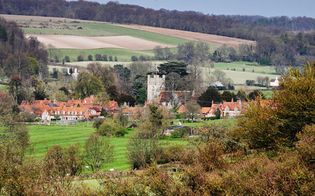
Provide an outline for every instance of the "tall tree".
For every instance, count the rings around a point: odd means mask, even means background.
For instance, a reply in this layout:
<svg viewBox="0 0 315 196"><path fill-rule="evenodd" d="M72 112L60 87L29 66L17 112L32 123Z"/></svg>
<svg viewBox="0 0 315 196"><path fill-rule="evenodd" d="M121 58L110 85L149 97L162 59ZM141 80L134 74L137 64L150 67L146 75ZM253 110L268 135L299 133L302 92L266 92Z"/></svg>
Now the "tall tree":
<svg viewBox="0 0 315 196"><path fill-rule="evenodd" d="M104 91L104 90L103 86L101 82L98 78L87 72L81 72L78 77L75 88L75 91L80 98L84 98L92 95L96 95Z"/></svg>
<svg viewBox="0 0 315 196"><path fill-rule="evenodd" d="M105 163L110 163L113 159L113 147L109 142L108 140L104 140L101 136L94 134L92 134L88 139L85 144L85 162L89 165L93 172L100 170Z"/></svg>

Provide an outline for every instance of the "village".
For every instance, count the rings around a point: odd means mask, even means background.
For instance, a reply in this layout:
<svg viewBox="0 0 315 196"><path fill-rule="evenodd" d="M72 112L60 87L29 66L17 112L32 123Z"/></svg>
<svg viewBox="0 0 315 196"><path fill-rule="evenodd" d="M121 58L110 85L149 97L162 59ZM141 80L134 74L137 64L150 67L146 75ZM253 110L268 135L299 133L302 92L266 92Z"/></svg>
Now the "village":
<svg viewBox="0 0 315 196"><path fill-rule="evenodd" d="M147 100L144 106L129 106L127 102L120 106L115 100L110 100L104 104L99 104L95 95L81 99L71 99L65 102L47 99L43 100L26 101L22 101L19 107L22 112L34 114L41 123L48 125L52 122L58 122L61 124L68 124L80 121L91 121L100 118L104 118L104 113L111 115L119 113L128 117L129 120L136 120L149 104L155 104L169 112L183 115L187 121L187 116L191 115L191 111L187 110L186 103L192 100L196 101L197 98L192 91L165 91L165 76L156 75L152 74L148 74L147 79ZM198 111L194 111L194 118L188 120L196 121L208 119L233 118L241 115L245 112L249 102L232 99L230 102L224 101L216 103L213 99L208 101L212 103L210 107L202 107L198 108ZM275 87L279 86L278 78L270 82L271 86ZM223 85L219 81L213 84L216 85Z"/></svg>

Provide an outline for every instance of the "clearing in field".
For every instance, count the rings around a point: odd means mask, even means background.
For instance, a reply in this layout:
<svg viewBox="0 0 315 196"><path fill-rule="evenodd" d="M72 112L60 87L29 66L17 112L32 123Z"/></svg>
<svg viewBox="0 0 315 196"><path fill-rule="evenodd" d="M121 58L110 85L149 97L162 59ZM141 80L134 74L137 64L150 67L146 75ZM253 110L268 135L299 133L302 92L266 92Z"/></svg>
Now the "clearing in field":
<svg viewBox="0 0 315 196"><path fill-rule="evenodd" d="M82 36L60 35L28 35L34 37L35 37L41 42L49 48L75 49L86 49L109 48L121 48L133 50L151 50L158 46L163 47L176 47L172 45L163 44L134 37L128 36L113 36L91 37Z"/></svg>

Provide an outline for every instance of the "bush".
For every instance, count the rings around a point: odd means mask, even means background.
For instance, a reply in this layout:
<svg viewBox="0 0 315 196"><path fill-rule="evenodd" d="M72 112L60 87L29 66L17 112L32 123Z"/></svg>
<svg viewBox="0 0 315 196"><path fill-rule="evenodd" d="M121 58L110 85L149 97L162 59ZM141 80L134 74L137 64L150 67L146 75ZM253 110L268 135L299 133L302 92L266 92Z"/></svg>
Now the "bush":
<svg viewBox="0 0 315 196"><path fill-rule="evenodd" d="M135 61L133 62L138 61L138 57L136 56L132 56L131 59L131 61Z"/></svg>
<svg viewBox="0 0 315 196"><path fill-rule="evenodd" d="M107 120L104 120L97 130L97 133L102 136L111 136L122 137L128 132L120 126L115 120L109 119L105 119Z"/></svg>
<svg viewBox="0 0 315 196"><path fill-rule="evenodd" d="M175 130L171 133L171 137L174 138L181 138L189 136L191 133L191 128L189 127L182 127L178 128L174 129Z"/></svg>
<svg viewBox="0 0 315 196"><path fill-rule="evenodd" d="M260 105L259 101L251 104L248 108L246 113L238 121L238 126L234 132L235 136L244 140L244 142L248 144L250 148L257 149L276 149L280 143L279 136L280 135L279 128L283 123L274 115L274 109L270 107L264 107Z"/></svg>
<svg viewBox="0 0 315 196"><path fill-rule="evenodd" d="M102 55L100 54L95 54L95 61L102 61L103 59Z"/></svg>
<svg viewBox="0 0 315 196"><path fill-rule="evenodd" d="M143 132L138 132L129 140L128 147L128 156L129 160L132 165L133 169L138 169L143 168L149 165L155 161L159 159L160 158L158 158L162 151L156 138L143 138L142 133Z"/></svg>
<svg viewBox="0 0 315 196"><path fill-rule="evenodd" d="M300 155L304 161L308 164L315 166L315 125L309 125L305 127L302 132L298 133L297 137L299 140L296 145L296 147Z"/></svg>
<svg viewBox="0 0 315 196"><path fill-rule="evenodd" d="M36 115L28 112L22 112L17 115L17 119L15 119L19 122L35 122L36 120Z"/></svg>
<svg viewBox="0 0 315 196"><path fill-rule="evenodd" d="M84 56L83 55L79 55L77 58L77 61L84 61Z"/></svg>
<svg viewBox="0 0 315 196"><path fill-rule="evenodd" d="M92 55L88 55L88 61L93 61L93 56Z"/></svg>
<svg viewBox="0 0 315 196"><path fill-rule="evenodd" d="M159 157L158 158L157 163L159 164L163 164L173 162L181 161L183 153L184 153L185 149L185 147L181 145L174 145L170 146L162 148L162 151Z"/></svg>
<svg viewBox="0 0 315 196"><path fill-rule="evenodd" d="M271 192L274 195L311 195L314 190L314 173L310 171L298 161L296 155L292 154L284 154L275 160L271 160L264 156L259 156L244 160L232 166L224 176L224 184L225 194L230 195L270 195Z"/></svg>
<svg viewBox="0 0 315 196"><path fill-rule="evenodd" d="M65 56L64 61L66 62L70 62L70 57L69 56Z"/></svg>
<svg viewBox="0 0 315 196"><path fill-rule="evenodd" d="M100 118L96 119L93 123L93 128L99 129L99 128L104 121L106 119L101 119Z"/></svg>
<svg viewBox="0 0 315 196"><path fill-rule="evenodd" d="M199 164L203 167L205 171L211 171L218 168L223 168L225 164L224 163L222 155L224 154L224 150L222 145L220 143L213 141L211 141L204 144L202 144L199 146L198 147L198 152L197 159Z"/></svg>

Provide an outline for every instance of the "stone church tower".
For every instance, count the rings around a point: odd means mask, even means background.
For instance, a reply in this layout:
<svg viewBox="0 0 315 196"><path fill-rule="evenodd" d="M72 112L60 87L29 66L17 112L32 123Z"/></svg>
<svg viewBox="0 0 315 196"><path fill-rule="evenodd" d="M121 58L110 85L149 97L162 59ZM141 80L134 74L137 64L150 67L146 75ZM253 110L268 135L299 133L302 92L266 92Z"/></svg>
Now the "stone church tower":
<svg viewBox="0 0 315 196"><path fill-rule="evenodd" d="M155 101L159 96L161 92L165 90L165 75L161 76L159 75L149 74L147 77L147 101L150 102Z"/></svg>

